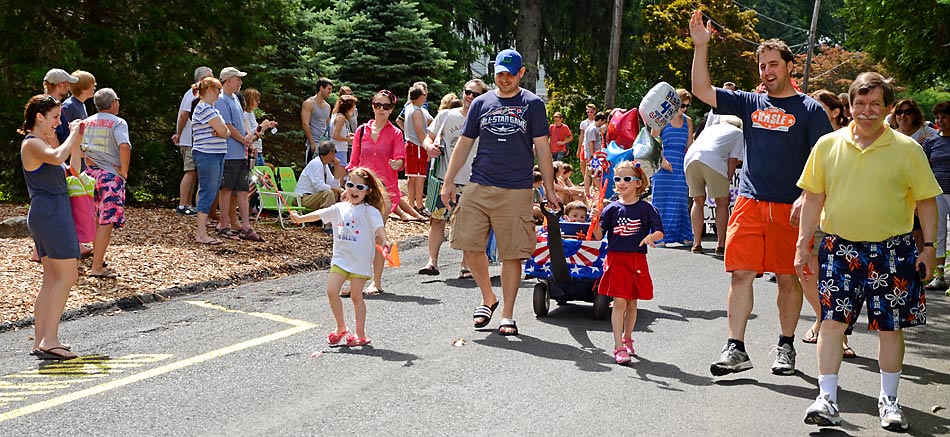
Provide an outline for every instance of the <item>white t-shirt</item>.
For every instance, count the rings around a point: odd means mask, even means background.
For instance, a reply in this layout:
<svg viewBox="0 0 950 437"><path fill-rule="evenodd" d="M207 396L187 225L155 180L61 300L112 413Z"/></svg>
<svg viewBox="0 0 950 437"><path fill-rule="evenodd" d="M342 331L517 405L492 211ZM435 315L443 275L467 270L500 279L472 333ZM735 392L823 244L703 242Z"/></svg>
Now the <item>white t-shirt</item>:
<svg viewBox="0 0 950 437"><path fill-rule="evenodd" d="M191 117L192 103L198 97L193 94L192 88L189 88L183 96L179 108L179 112L176 117L183 111L188 112L189 116L185 124L179 139L178 146L192 146L192 124Z"/></svg>
<svg viewBox="0 0 950 437"><path fill-rule="evenodd" d="M243 117L247 128L247 132L254 133L256 132L259 125L256 116L255 112L248 112L243 112ZM262 138L258 138L252 143L255 150L260 153L262 150Z"/></svg>
<svg viewBox="0 0 950 437"><path fill-rule="evenodd" d="M382 215L377 209L365 203L354 205L349 202L343 201L316 212L324 223L332 223L334 239L333 250L331 265L335 265L348 272L366 276L373 276L373 259L376 248L375 236L376 230L384 226Z"/></svg>
<svg viewBox="0 0 950 437"><path fill-rule="evenodd" d="M428 128L428 132L436 136L435 142L443 148L443 155L442 164L435 171L440 178L444 179L447 168L448 161L452 154L459 138L462 134L462 128L466 117L462 113L462 108L455 108L441 111L437 114ZM462 167L458 173L454 181L456 185L465 185L469 183L472 171L472 164L477 151L478 139L476 138L471 151L467 157Z"/></svg>
<svg viewBox="0 0 950 437"><path fill-rule="evenodd" d="M700 161L725 177L728 177L728 158L742 159L745 148L745 142L742 130L730 124L721 123L706 127L687 150L684 160L684 168L688 168L692 162Z"/></svg>
<svg viewBox="0 0 950 437"><path fill-rule="evenodd" d="M314 194L323 191L329 190L334 187L339 188L341 182L334 177L328 165L324 164L318 155L309 162L301 173L298 183L294 191L296 193L304 195Z"/></svg>

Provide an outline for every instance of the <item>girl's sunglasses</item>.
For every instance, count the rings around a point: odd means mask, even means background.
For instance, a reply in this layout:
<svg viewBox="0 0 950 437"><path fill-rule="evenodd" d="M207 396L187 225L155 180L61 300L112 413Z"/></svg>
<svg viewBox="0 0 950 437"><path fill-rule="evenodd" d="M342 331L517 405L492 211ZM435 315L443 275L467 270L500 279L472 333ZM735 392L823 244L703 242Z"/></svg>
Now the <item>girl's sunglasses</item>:
<svg viewBox="0 0 950 437"><path fill-rule="evenodd" d="M373 109L391 110L393 109L394 105L390 103L385 103L373 102L372 105Z"/></svg>
<svg viewBox="0 0 950 437"><path fill-rule="evenodd" d="M345 185L346 188L354 188L360 191L365 191L369 190L370 187L368 185L360 184L355 184L352 182L346 182Z"/></svg>
<svg viewBox="0 0 950 437"><path fill-rule="evenodd" d="M481 93L466 89L465 91L464 89L464 93L466 96L470 96L477 97L481 95Z"/></svg>
<svg viewBox="0 0 950 437"><path fill-rule="evenodd" d="M898 109L894 111L894 115L896 116L907 115L913 115L913 113L912 109Z"/></svg>
<svg viewBox="0 0 950 437"><path fill-rule="evenodd" d="M627 183L631 183L633 181L639 181L640 179L636 177L632 176L625 176L621 177L619 176L615 176L614 175L613 180L614 183L618 183L622 181Z"/></svg>

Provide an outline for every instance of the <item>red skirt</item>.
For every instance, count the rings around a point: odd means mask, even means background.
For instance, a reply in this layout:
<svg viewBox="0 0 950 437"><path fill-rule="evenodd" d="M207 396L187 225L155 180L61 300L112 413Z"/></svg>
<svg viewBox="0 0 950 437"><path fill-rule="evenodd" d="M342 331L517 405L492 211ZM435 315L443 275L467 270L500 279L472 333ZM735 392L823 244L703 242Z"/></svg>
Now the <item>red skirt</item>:
<svg viewBox="0 0 950 437"><path fill-rule="evenodd" d="M612 251L607 254L604 264L604 273L598 289L599 294L630 300L653 300L653 286L647 263L646 255L642 253L621 252Z"/></svg>
<svg viewBox="0 0 950 437"><path fill-rule="evenodd" d="M406 151L405 173L407 176L426 177L428 170L428 153L422 147L411 142L407 142L405 146Z"/></svg>

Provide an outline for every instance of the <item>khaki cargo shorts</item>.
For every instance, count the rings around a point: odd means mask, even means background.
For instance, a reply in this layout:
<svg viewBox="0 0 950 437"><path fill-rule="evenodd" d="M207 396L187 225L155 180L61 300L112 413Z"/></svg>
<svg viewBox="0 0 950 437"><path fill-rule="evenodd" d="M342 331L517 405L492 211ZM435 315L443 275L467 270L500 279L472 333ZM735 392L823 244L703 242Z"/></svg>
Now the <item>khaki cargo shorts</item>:
<svg viewBox="0 0 950 437"><path fill-rule="evenodd" d="M498 257L503 260L525 259L530 258L535 248L537 240L532 212L532 201L533 189L511 189L468 183L460 198L458 206L454 214L454 224L451 243L453 249L466 251L486 251L490 230L494 230L498 251Z"/></svg>

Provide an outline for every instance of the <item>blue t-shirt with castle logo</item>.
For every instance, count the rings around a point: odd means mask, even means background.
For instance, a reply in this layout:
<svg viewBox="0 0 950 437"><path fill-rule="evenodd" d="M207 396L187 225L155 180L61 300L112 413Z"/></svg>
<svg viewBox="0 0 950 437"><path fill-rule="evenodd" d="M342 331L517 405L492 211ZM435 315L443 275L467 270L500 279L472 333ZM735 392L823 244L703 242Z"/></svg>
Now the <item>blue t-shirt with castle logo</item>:
<svg viewBox="0 0 950 437"><path fill-rule="evenodd" d="M533 170L534 162L533 139L549 135L546 111L543 101L536 95L523 88L516 96L509 98L499 98L494 91L483 94L473 101L462 129L462 136L479 140L477 152L473 162L471 181L482 185L513 189L531 189L533 184Z"/></svg>
<svg viewBox="0 0 950 437"><path fill-rule="evenodd" d="M717 105L716 114L735 115L742 119L746 148L746 152L740 177L739 195L753 199L780 203L793 203L802 193L796 185L812 148L820 137L833 131L826 113L820 103L804 94L781 98L742 91L731 91L716 88Z"/></svg>

